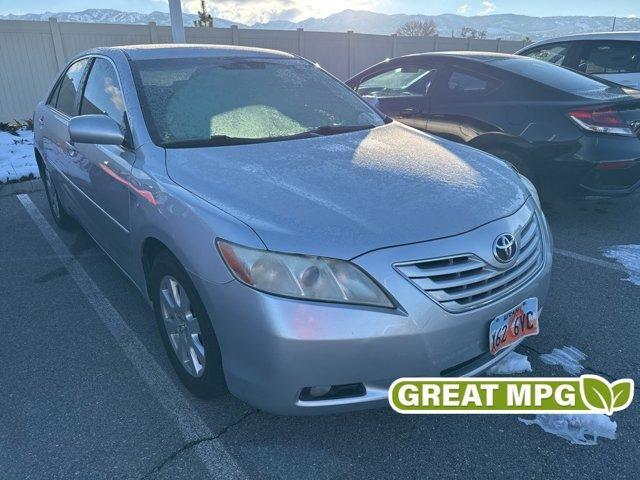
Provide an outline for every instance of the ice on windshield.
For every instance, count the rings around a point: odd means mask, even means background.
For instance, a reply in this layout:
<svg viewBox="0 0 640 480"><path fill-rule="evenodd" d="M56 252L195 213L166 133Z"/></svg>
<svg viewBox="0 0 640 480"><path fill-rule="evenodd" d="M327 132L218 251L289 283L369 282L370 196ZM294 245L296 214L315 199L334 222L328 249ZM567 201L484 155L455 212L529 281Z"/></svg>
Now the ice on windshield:
<svg viewBox="0 0 640 480"><path fill-rule="evenodd" d="M209 139L213 136L226 136L234 138L260 139L295 135L323 126L383 125L383 119L349 89L309 63L299 60L223 60L212 58L186 59L134 62L145 118L159 143L166 143Z"/></svg>

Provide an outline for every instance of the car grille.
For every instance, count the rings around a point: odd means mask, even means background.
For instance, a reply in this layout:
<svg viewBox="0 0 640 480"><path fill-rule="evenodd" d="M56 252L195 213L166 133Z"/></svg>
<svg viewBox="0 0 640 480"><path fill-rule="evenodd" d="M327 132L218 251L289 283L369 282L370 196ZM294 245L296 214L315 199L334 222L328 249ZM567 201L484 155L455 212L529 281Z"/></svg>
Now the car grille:
<svg viewBox="0 0 640 480"><path fill-rule="evenodd" d="M542 268L544 261L541 230L536 214L533 214L517 235L519 251L516 261L506 269L498 269L488 264L473 254L464 254L441 258L398 263L393 266L404 276L444 308L452 312L462 312L498 300L525 283Z"/></svg>

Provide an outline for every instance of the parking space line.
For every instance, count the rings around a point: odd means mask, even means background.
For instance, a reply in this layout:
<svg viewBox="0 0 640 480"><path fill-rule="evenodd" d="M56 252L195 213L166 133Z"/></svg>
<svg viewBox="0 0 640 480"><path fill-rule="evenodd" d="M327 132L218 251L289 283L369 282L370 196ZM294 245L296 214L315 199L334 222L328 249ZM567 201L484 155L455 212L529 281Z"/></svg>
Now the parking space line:
<svg viewBox="0 0 640 480"><path fill-rule="evenodd" d="M186 442L191 442L215 436L211 430L187 398L167 375L142 343L77 260L72 256L67 247L26 193L17 197L59 259L87 299L97 315L108 330L156 399L169 415L174 418L180 431ZM228 479L245 477L241 469L219 440L215 439L195 445L195 450L211 477Z"/></svg>
<svg viewBox="0 0 640 480"><path fill-rule="evenodd" d="M554 253L565 257L570 258L588 263L609 269L624 272L627 270L622 266L618 264L611 262L591 257L566 250L555 248Z"/></svg>

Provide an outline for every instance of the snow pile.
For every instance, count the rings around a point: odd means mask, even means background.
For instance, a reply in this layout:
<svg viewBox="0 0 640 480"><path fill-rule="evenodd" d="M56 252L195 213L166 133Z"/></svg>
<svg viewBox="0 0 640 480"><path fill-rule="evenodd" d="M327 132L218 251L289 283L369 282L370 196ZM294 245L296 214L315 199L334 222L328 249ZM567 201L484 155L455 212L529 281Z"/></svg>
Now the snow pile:
<svg viewBox="0 0 640 480"><path fill-rule="evenodd" d="M599 437L606 438L612 440L616 438L617 423L613 421L607 416L603 414L559 414L543 415L537 415L532 419L528 419L518 418L521 422L527 425L539 425L546 433L551 433L567 440L573 444L582 445L596 445Z"/></svg>
<svg viewBox="0 0 640 480"><path fill-rule="evenodd" d="M0 130L0 184L39 177L39 173L33 152L33 132L30 130L23 129L18 131L16 136Z"/></svg>
<svg viewBox="0 0 640 480"><path fill-rule="evenodd" d="M586 355L577 348L565 346L561 348L554 348L551 353L541 354L539 358L544 363L548 365L559 365L568 373L572 375L577 375L581 373L584 368L580 363L582 361L586 359Z"/></svg>
<svg viewBox="0 0 640 480"><path fill-rule="evenodd" d="M621 245L610 247L603 251L603 255L608 258L613 259L626 268L629 276L626 280L636 285L640 286L640 245Z"/></svg>
<svg viewBox="0 0 640 480"><path fill-rule="evenodd" d="M511 352L500 361L491 367L486 373L490 375L507 375L526 372L531 372L532 368L527 356L515 352Z"/></svg>

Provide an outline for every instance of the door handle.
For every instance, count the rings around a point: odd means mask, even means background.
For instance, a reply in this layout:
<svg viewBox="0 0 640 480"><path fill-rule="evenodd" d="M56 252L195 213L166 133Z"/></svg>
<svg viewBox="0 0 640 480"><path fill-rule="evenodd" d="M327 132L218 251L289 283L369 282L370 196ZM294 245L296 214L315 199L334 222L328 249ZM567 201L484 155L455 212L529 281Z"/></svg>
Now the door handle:
<svg viewBox="0 0 640 480"><path fill-rule="evenodd" d="M65 145L67 154L71 157L75 157L77 153L76 146L75 148L74 144L67 141L66 140Z"/></svg>

